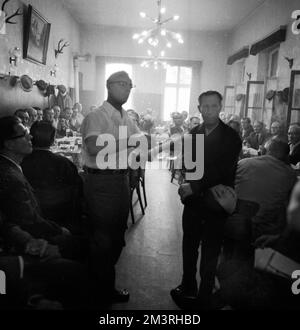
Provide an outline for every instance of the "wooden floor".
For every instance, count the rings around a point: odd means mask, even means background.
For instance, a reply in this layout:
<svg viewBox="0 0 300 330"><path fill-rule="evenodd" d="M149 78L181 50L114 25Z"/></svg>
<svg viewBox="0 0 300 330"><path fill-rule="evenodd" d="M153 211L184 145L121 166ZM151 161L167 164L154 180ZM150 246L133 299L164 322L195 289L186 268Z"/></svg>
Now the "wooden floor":
<svg viewBox="0 0 300 330"><path fill-rule="evenodd" d="M170 172L165 169L146 169L146 191L148 202L144 217L137 202L134 209L136 216L136 220L135 224L131 224L131 216L128 220L128 229L126 237L126 246L123 251L117 266L117 288L127 288L130 293L130 301L125 304L117 304L113 305L113 309L122 310L137 310L142 309L151 310L155 309L164 310L178 309L170 297L170 290L180 284L182 271L181 248L182 235L181 224L182 210L183 208L177 193L178 187L177 180L170 184Z"/></svg>

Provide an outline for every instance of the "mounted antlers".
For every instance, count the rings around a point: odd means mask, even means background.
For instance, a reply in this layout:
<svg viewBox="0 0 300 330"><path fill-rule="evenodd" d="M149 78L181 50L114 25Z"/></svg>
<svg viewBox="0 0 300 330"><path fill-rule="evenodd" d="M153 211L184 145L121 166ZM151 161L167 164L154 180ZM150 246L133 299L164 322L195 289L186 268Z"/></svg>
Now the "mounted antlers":
<svg viewBox="0 0 300 330"><path fill-rule="evenodd" d="M71 44L70 43L66 41L62 46L62 44L64 40L65 39L60 39L58 43L57 49L55 49L55 58L57 58L58 54L62 54L63 53L62 49L63 51L63 48L67 47Z"/></svg>
<svg viewBox="0 0 300 330"><path fill-rule="evenodd" d="M16 16L22 15L22 13L18 11L21 9L19 7L16 12L13 14L9 16L7 14L4 9L6 4L10 1L9 0L5 0L2 5L1 10L1 11L5 13L5 22L9 24L17 24L17 22L12 22L11 19L12 18Z"/></svg>

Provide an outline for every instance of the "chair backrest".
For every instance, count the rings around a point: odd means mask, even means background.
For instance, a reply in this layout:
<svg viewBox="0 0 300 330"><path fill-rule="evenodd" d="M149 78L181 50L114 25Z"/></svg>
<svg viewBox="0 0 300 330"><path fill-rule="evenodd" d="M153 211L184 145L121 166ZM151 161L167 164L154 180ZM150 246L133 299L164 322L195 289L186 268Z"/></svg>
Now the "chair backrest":
<svg viewBox="0 0 300 330"><path fill-rule="evenodd" d="M136 188L139 183L140 177L140 169L132 170L134 169L129 169L129 177L130 189L133 190Z"/></svg>

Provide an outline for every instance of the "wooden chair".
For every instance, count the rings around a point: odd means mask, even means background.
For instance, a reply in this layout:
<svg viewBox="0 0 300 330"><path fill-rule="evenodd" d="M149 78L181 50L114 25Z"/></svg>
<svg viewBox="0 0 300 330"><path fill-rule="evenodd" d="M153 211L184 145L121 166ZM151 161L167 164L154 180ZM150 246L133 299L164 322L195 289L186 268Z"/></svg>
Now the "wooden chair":
<svg viewBox="0 0 300 330"><path fill-rule="evenodd" d="M134 212L133 208L134 204L133 201L133 197L134 191L136 191L138 198L138 199L142 212L143 216L145 214L144 207L142 201L140 187L141 182L140 179L140 169L134 170L130 169L129 171L130 189L130 211L133 225L135 222Z"/></svg>
<svg viewBox="0 0 300 330"><path fill-rule="evenodd" d="M145 169L139 169L140 173L139 180L140 178L140 183L142 188L144 200L144 208L148 207L147 206L147 199L146 195L145 182Z"/></svg>
<svg viewBox="0 0 300 330"><path fill-rule="evenodd" d="M171 183L172 183L175 177L176 173L175 164L176 159L177 161L177 156L172 155L174 156L169 155L171 156L166 157L167 162L169 169L169 170L171 173Z"/></svg>

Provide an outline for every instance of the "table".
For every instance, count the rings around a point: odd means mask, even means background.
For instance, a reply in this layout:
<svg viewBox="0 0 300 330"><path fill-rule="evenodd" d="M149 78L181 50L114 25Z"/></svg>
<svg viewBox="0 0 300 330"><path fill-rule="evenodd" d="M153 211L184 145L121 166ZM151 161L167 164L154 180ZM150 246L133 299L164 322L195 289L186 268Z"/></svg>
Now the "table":
<svg viewBox="0 0 300 330"><path fill-rule="evenodd" d="M78 136L74 137L68 137L60 138L55 140L55 144L51 147L51 151L54 153L62 155L68 158L69 159L77 166L78 170L82 169L82 159L81 154L82 138L81 136Z"/></svg>

